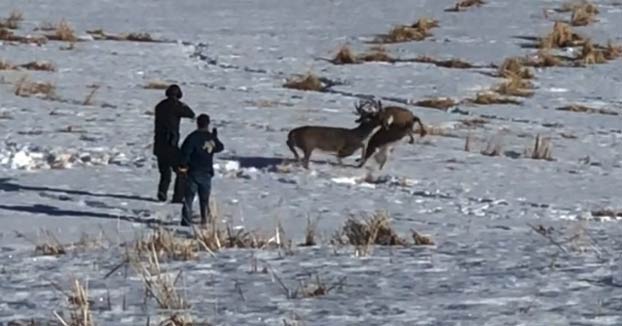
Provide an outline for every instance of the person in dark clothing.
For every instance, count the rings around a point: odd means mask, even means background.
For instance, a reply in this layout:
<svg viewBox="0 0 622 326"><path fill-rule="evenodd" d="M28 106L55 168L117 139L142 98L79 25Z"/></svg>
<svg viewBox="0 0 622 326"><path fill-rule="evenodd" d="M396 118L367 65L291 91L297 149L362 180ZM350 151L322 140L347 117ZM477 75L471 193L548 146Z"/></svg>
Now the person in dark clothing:
<svg viewBox="0 0 622 326"><path fill-rule="evenodd" d="M195 114L186 104L180 101L183 95L179 85L172 84L165 91L166 98L156 105L155 110L155 126L153 154L157 157L157 162L160 175L157 196L158 200L163 201L167 201L167 194L171 181L172 173L179 164L179 149L178 145L180 137L179 127L181 118L194 118ZM182 203L184 186L183 180L177 172L174 188L174 193L172 202Z"/></svg>
<svg viewBox="0 0 622 326"><path fill-rule="evenodd" d="M197 129L189 135L184 141L181 148L181 164L180 171L187 174L187 180L183 206L182 211L182 217L181 226L189 226L192 222L192 207L195 195L198 191L200 206L201 224L206 224L209 215L211 217L209 207L209 199L211 191L211 180L214 175L213 164L213 155L224 150L224 146L217 136L217 129L213 128L211 134L208 129L210 122L209 116L205 114L200 114L197 119Z"/></svg>

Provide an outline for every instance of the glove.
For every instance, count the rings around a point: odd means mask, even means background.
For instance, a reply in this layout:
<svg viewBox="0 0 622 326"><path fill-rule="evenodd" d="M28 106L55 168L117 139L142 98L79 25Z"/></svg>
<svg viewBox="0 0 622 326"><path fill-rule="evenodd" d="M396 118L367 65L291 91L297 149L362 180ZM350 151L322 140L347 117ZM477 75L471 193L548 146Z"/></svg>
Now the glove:
<svg viewBox="0 0 622 326"><path fill-rule="evenodd" d="M217 129L215 128L213 128L212 131L213 136L216 137L217 137Z"/></svg>

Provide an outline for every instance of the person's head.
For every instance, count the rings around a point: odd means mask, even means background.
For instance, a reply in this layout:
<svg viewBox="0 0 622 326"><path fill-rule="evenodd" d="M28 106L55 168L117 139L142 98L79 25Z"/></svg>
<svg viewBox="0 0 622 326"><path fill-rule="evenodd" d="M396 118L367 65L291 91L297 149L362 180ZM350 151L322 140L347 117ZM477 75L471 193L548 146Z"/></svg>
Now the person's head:
<svg viewBox="0 0 622 326"><path fill-rule="evenodd" d="M167 98L181 99L183 95L183 94L180 87L176 84L172 84L166 89L165 94Z"/></svg>
<svg viewBox="0 0 622 326"><path fill-rule="evenodd" d="M202 114L197 117L197 128L200 129L206 129L209 127L210 121L210 117L206 114Z"/></svg>

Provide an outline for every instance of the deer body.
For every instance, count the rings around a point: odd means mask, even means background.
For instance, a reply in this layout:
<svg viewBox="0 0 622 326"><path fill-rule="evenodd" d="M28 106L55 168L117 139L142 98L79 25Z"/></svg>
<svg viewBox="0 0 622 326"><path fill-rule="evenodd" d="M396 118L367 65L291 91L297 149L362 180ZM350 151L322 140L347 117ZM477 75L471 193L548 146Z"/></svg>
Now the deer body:
<svg viewBox="0 0 622 326"><path fill-rule="evenodd" d="M379 101L378 106L382 108L379 115L384 127L372 136L369 141L359 163L359 167L364 166L368 159L375 154L375 159L382 169L388 159L392 146L406 136L410 137L409 143L414 143L413 130L415 123L419 124L420 130L420 136L424 137L427 133L423 124L420 119L409 110L405 108L394 106L382 107Z"/></svg>
<svg viewBox="0 0 622 326"><path fill-rule="evenodd" d="M382 122L379 118L377 111L369 112L362 109L363 105L355 106L360 117L355 121L360 124L355 128L350 129L346 128L319 126L304 126L293 129L288 133L287 144L294 155L296 160L300 160L300 156L296 150L297 147L303 151L303 164L305 168L308 168L310 157L313 151L317 149L326 152L334 153L341 164L341 159L349 156L362 147L361 160L366 151L367 144L369 140L376 132L382 128Z"/></svg>

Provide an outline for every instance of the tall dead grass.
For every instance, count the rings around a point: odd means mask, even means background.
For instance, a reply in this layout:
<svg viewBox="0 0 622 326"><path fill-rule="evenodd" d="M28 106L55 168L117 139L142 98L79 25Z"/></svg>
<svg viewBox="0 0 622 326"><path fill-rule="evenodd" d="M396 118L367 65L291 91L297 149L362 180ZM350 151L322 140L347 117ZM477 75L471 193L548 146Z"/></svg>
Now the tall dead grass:
<svg viewBox="0 0 622 326"><path fill-rule="evenodd" d="M63 19L55 26L53 33L47 34L46 37L51 40L68 42L73 43L77 41L78 39L73 28L69 22Z"/></svg>
<svg viewBox="0 0 622 326"><path fill-rule="evenodd" d="M583 37L573 31L571 26L565 22L556 21L551 32L544 37L540 39L539 46L540 49L550 49L570 47L580 46L586 41Z"/></svg>
<svg viewBox="0 0 622 326"><path fill-rule="evenodd" d="M542 160L546 160L550 161L553 160L552 153L552 145L550 137L542 137L538 134L535 139L533 147L527 149L525 155L526 156L532 159Z"/></svg>
<svg viewBox="0 0 622 326"><path fill-rule="evenodd" d="M82 284L76 279L73 284L72 291L67 297L70 305L69 316L67 319L54 311L54 314L58 321L64 326L94 326L94 323L91 310L91 300L89 300L88 292L88 288L86 284Z"/></svg>
<svg viewBox="0 0 622 326"><path fill-rule="evenodd" d="M461 59L453 58L454 59L441 60L437 59L427 56L419 56L412 61L423 63L428 63L433 64L437 66L446 68L463 69L470 69L475 67L474 65Z"/></svg>
<svg viewBox="0 0 622 326"><path fill-rule="evenodd" d="M407 241L399 236L392 227L390 218L386 212L376 212L370 217L365 217L361 219L353 217L348 218L341 230L336 233L333 237L333 243L340 244L347 244L355 246L355 254L358 256L366 256L370 254L374 245L392 246L399 245L406 245Z"/></svg>
<svg viewBox="0 0 622 326"><path fill-rule="evenodd" d="M12 30L18 29L20 24L23 20L23 15L21 11L17 10L13 10L8 17L2 20L0 20L0 28L1 28L14 29Z"/></svg>
<svg viewBox="0 0 622 326"><path fill-rule="evenodd" d="M505 59L504 61L498 69L498 76L506 78L511 78L514 76L518 76L523 79L530 79L534 78L534 74L532 70L525 66L525 60L522 58L514 57Z"/></svg>

